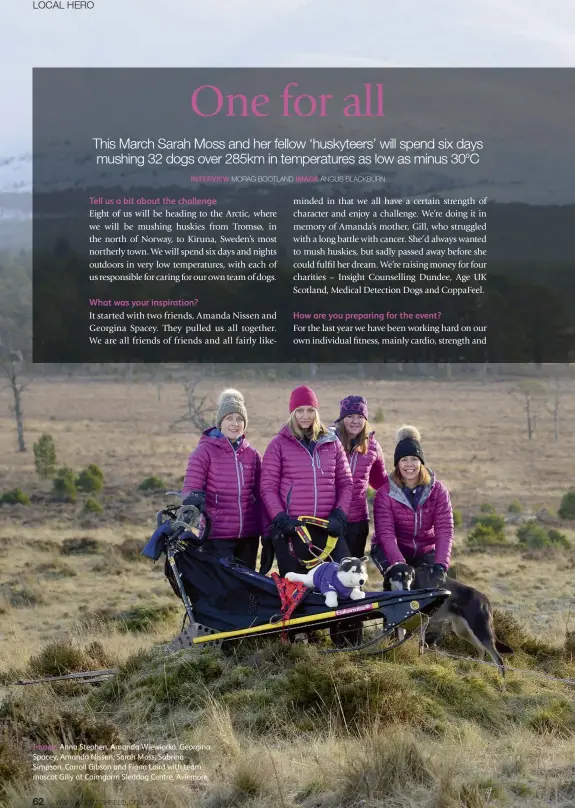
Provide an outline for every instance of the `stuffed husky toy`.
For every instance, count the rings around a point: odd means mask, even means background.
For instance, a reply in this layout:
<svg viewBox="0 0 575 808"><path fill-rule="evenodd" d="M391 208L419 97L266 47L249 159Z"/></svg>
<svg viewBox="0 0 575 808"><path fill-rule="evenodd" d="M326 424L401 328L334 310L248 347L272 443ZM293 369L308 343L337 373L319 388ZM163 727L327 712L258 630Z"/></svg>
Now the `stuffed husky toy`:
<svg viewBox="0 0 575 808"><path fill-rule="evenodd" d="M361 559L349 557L344 558L341 562L324 562L305 574L290 572L286 573L285 578L293 582L300 582L309 588L319 590L325 597L325 602L328 607L335 609L338 605L338 597L344 599L359 600L365 598L365 594L360 588L368 581L367 565L368 557L364 555Z"/></svg>

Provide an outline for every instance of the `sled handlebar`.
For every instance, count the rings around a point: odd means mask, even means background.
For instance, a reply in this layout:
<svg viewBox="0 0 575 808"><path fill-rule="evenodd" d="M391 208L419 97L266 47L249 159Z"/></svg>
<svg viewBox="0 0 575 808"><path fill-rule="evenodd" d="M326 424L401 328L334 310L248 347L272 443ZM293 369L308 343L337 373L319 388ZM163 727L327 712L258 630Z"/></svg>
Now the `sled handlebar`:
<svg viewBox="0 0 575 808"><path fill-rule="evenodd" d="M311 568L324 561L330 556L336 545L340 537L328 534L325 548L321 549L313 544L307 525L311 525L328 530L328 520L313 516L298 516L297 518L302 524L296 528L296 534L307 546L313 558L309 560L298 559L304 567ZM293 552L290 545L290 552Z"/></svg>
<svg viewBox="0 0 575 808"><path fill-rule="evenodd" d="M191 530L198 525L200 515L203 515L208 529L203 531L205 537L209 531L209 516L194 505L173 504L157 512L157 526L159 527L166 522L170 523L171 532L168 539L171 542L176 542L185 531ZM170 491L165 493L167 497L172 496L178 498L181 504L184 497L181 492Z"/></svg>
<svg viewBox="0 0 575 808"><path fill-rule="evenodd" d="M311 538L306 527L308 525L316 526L327 530L329 522L329 520L313 516L298 516L297 519L304 524L295 530L306 543L311 542ZM332 536L336 539L340 536Z"/></svg>

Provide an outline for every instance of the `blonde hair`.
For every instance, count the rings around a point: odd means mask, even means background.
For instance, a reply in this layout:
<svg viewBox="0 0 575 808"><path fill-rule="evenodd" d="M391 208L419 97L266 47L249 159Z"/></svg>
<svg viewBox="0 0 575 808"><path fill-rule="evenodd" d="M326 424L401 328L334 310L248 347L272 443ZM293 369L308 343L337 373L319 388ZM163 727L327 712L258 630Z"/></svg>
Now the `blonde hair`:
<svg viewBox="0 0 575 808"><path fill-rule="evenodd" d="M321 423L318 412L316 409L314 419L310 427L306 430L302 430L298 424L294 410L291 414L287 423L293 435L300 440L303 438L308 438L315 441L321 436L327 434L327 428Z"/></svg>
<svg viewBox="0 0 575 808"><path fill-rule="evenodd" d="M336 431L346 453L349 454L352 450L352 441L357 440L356 451L360 454L366 454L368 449L370 427L368 422L366 419L362 429L356 438L352 438L346 430L343 418L337 423Z"/></svg>
<svg viewBox="0 0 575 808"><path fill-rule="evenodd" d="M421 464L420 471L415 485L428 485L431 480L431 475L425 465ZM399 466L395 466L391 475L392 479L399 487L406 483L399 469Z"/></svg>

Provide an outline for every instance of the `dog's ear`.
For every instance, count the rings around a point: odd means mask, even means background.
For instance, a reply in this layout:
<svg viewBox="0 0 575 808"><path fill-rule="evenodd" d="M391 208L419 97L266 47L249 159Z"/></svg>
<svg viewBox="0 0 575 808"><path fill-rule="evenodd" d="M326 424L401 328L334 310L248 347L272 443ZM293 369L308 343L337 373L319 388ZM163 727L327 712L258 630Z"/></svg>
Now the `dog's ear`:
<svg viewBox="0 0 575 808"><path fill-rule="evenodd" d="M345 557L339 562L341 566L342 565L345 563L348 563L353 561L355 559L352 557Z"/></svg>
<svg viewBox="0 0 575 808"><path fill-rule="evenodd" d="M369 561L369 557L366 555L365 555L359 560L363 563L367 563Z"/></svg>

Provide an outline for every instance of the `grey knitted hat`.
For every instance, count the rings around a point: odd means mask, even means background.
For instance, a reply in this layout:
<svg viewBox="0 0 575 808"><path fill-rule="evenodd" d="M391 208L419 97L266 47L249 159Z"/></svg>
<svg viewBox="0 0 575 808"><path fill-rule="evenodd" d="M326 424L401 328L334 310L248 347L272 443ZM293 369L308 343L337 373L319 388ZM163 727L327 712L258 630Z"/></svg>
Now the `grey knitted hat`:
<svg viewBox="0 0 575 808"><path fill-rule="evenodd" d="M243 395L236 389L230 388L223 391L219 396L216 417L216 422L218 429L221 428L221 423L226 416L233 413L237 413L243 418L244 424L244 428L247 428L248 422L248 418Z"/></svg>

